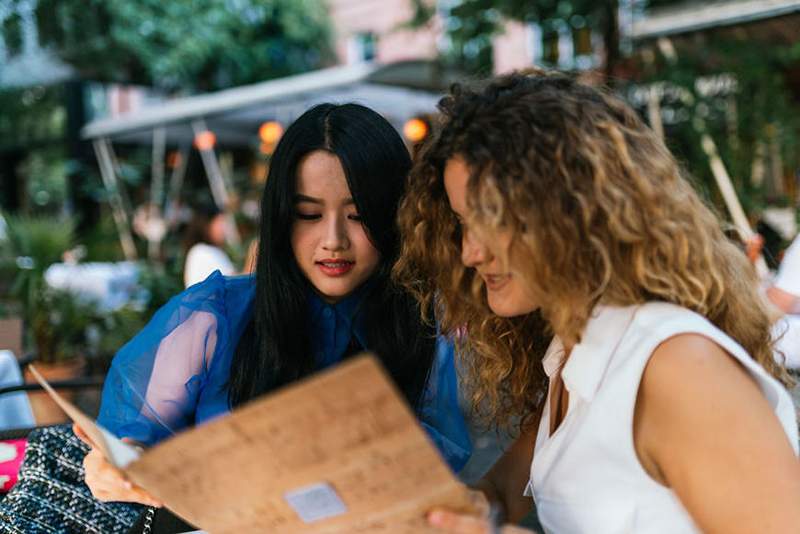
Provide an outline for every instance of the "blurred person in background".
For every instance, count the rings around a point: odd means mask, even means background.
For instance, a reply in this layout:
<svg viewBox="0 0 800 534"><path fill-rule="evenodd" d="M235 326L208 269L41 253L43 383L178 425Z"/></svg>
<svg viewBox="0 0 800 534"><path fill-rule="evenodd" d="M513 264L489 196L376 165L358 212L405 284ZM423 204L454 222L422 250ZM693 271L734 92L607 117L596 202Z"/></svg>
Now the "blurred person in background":
<svg viewBox="0 0 800 534"><path fill-rule="evenodd" d="M782 315L776 323L775 331L777 338L777 348L785 359L784 363L788 367L794 369L800 369L800 236L797 236L783 255L777 275L772 284L766 291L767 298Z"/></svg>
<svg viewBox="0 0 800 534"><path fill-rule="evenodd" d="M784 253L775 279L771 286L767 291L767 295L772 303L785 314L800 315L800 236L798 236Z"/></svg>
<svg viewBox="0 0 800 534"><path fill-rule="evenodd" d="M771 271L759 276L758 288L767 305L767 311L772 324L772 337L774 341L775 359L779 364L791 369L800 369L800 317L795 310L800 300L791 291L800 291L800 282L798 274L800 267L800 255L797 247L781 255L773 245L774 254L765 248L765 238L759 233L755 233L744 239L735 227L725 229L725 236L744 252L756 272L756 265L762 257L766 260L770 257L774 258L783 256L784 260L774 278Z"/></svg>
<svg viewBox="0 0 800 534"><path fill-rule="evenodd" d="M226 232L227 218L224 212L209 204L195 206L193 215L186 229L183 245L185 255L184 272L184 284L187 288L206 279L213 272L219 270L222 275L229 276L237 273L232 261L223 248L226 241Z"/></svg>

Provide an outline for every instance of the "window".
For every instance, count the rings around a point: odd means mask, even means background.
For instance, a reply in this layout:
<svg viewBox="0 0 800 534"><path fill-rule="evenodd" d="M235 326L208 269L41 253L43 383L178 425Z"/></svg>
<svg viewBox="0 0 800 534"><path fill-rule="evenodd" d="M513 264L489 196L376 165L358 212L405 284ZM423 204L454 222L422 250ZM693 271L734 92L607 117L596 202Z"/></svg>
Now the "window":
<svg viewBox="0 0 800 534"><path fill-rule="evenodd" d="M351 36L348 45L348 63L357 63L367 61L371 61L375 59L377 42L376 35L371 32L363 32Z"/></svg>
<svg viewBox="0 0 800 534"><path fill-rule="evenodd" d="M597 49L596 36L589 27L585 25L582 19L576 25L563 22L556 22L543 26L534 23L528 24L528 32L529 56L534 64L539 64L562 69L589 69L596 65L595 50Z"/></svg>
<svg viewBox="0 0 800 534"><path fill-rule="evenodd" d="M553 66L558 65L559 61L560 48L559 47L559 33L553 29L542 33L542 61L547 64Z"/></svg>

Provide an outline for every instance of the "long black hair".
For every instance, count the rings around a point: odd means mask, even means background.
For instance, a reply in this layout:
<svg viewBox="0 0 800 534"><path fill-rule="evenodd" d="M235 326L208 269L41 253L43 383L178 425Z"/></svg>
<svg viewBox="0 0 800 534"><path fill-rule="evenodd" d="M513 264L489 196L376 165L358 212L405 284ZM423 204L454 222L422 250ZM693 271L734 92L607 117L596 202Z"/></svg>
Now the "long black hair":
<svg viewBox="0 0 800 534"><path fill-rule="evenodd" d="M396 223L397 206L404 191L411 162L407 149L395 129L381 116L368 108L355 104L321 104L307 111L287 128L273 155L261 205L261 233L256 270L256 287L253 317L245 328L236 348L229 379L229 399L232 407L314 372L315 364L307 331L307 301L310 284L297 265L290 242L295 213L296 174L300 159L315 150L325 150L337 156L343 168L350 191L368 236L380 255L380 263L365 285L365 295L359 311L364 321L367 349L376 353L412 406L418 406L433 359L435 347L435 329L420 319L420 312L414 299L391 280L390 273L399 253L399 235Z"/></svg>

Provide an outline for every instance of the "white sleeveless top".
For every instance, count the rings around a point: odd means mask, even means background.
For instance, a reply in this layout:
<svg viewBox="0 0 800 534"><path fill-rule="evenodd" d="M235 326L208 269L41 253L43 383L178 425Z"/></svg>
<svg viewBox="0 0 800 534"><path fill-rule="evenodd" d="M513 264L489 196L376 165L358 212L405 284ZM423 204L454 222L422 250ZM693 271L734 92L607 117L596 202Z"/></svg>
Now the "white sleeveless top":
<svg viewBox="0 0 800 534"><path fill-rule="evenodd" d="M681 333L697 333L712 339L742 364L755 379L781 422L797 455L798 451L797 415L790 396L780 383L769 375L732 339L700 315L672 304L652 302L642 305L622 308L598 306L587 324L581 343L575 345L561 373L569 398L567 414L553 435L549 436L550 402L548 397L537 435L530 480L524 494L534 497L540 521L546 532L554 534L695 533L699 531L673 491L654 481L642 467L635 452L633 436L633 420L636 397L645 366L656 347L668 338ZM563 345L557 337L548 350L542 364L552 382L564 359Z"/></svg>

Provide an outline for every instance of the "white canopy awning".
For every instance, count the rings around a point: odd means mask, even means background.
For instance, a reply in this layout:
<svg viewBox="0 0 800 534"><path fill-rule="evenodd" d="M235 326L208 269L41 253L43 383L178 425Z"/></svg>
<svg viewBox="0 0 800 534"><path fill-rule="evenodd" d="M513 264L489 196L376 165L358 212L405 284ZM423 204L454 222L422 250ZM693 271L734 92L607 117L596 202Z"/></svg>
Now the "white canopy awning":
<svg viewBox="0 0 800 534"><path fill-rule="evenodd" d="M193 138L192 122L201 118L216 135L219 143L225 145L243 145L253 142L259 126L265 121L274 119L286 125L311 106L324 102L356 102L376 110L397 126L411 116L433 111L441 91L456 79L454 72L444 70L436 63L425 61L411 61L387 65L367 63L336 67L211 93L175 99L117 117L93 121L83 128L82 135L85 139L108 138L116 142L152 143L152 129L162 126L166 128L167 143L185 142Z"/></svg>
<svg viewBox="0 0 800 534"><path fill-rule="evenodd" d="M727 1L699 2L655 11L642 20L633 24L631 37L636 40L651 39L704 30L711 28L753 22L800 12L800 0L729 0Z"/></svg>

